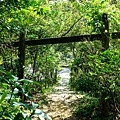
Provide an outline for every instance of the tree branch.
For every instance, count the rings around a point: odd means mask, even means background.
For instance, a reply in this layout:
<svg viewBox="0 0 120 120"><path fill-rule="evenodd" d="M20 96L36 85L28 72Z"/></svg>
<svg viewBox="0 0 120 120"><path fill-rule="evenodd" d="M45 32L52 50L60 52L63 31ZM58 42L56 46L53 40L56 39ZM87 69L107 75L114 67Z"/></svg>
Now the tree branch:
<svg viewBox="0 0 120 120"><path fill-rule="evenodd" d="M69 31L67 31L60 36L62 37L69 33L72 29L79 21L80 20L81 20L83 16L81 17L75 22L73 24L68 30Z"/></svg>

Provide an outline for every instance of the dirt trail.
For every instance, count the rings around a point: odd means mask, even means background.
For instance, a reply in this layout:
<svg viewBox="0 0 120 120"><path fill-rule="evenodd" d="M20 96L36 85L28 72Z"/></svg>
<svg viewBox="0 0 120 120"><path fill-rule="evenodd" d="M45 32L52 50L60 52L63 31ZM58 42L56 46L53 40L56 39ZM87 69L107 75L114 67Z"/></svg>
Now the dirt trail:
<svg viewBox="0 0 120 120"><path fill-rule="evenodd" d="M76 120L76 118L72 117L72 114L74 110L75 105L79 98L84 97L81 95L79 95L69 89L69 85L68 87L70 76L70 69L68 68L63 68L63 70L58 73L60 74L57 74L61 77L61 81L60 79L58 86L56 87L55 88L51 93L52 94L47 95L48 104L47 105L43 105L43 106L42 110L50 116L54 120Z"/></svg>

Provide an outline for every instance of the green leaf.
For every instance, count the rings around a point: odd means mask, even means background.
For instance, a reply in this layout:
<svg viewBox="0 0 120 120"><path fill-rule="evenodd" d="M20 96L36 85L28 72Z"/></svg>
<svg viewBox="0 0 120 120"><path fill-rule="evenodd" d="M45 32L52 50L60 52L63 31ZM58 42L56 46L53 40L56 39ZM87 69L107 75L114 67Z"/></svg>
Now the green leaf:
<svg viewBox="0 0 120 120"><path fill-rule="evenodd" d="M29 105L19 102L15 102L14 101L13 106L24 106L24 107L29 109Z"/></svg>
<svg viewBox="0 0 120 120"><path fill-rule="evenodd" d="M32 102L32 108L35 109L38 107L38 104L36 104Z"/></svg>
<svg viewBox="0 0 120 120"><path fill-rule="evenodd" d="M1 105L0 108L0 114L1 112L2 110L3 112L3 109Z"/></svg>
<svg viewBox="0 0 120 120"><path fill-rule="evenodd" d="M0 105L5 98L6 98L7 94L7 92L4 92L2 95L1 99L0 100Z"/></svg>
<svg viewBox="0 0 120 120"><path fill-rule="evenodd" d="M33 81L28 79L22 79L20 80L19 81L19 82L30 83L34 82Z"/></svg>
<svg viewBox="0 0 120 120"><path fill-rule="evenodd" d="M26 118L28 117L28 114L26 112L22 112L23 117Z"/></svg>
<svg viewBox="0 0 120 120"><path fill-rule="evenodd" d="M41 110L40 109L36 109L35 111L35 115L37 115L40 119L43 118L48 120L52 120L52 119L49 115L45 113Z"/></svg>

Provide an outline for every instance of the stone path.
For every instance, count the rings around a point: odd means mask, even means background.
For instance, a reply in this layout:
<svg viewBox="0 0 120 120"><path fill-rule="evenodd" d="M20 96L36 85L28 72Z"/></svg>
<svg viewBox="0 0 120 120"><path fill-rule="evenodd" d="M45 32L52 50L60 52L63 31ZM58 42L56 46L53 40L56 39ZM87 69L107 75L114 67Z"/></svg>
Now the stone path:
<svg viewBox="0 0 120 120"><path fill-rule="evenodd" d="M72 114L74 110L75 105L78 100L84 96L77 94L69 89L69 85L68 87L70 76L70 69L68 68L62 68L64 69L60 71L58 75L61 77L61 81L60 79L58 86L56 87L55 88L51 93L52 94L47 95L48 103L47 105L43 105L43 106L42 110L50 116L54 120L76 120L76 118L72 116Z"/></svg>

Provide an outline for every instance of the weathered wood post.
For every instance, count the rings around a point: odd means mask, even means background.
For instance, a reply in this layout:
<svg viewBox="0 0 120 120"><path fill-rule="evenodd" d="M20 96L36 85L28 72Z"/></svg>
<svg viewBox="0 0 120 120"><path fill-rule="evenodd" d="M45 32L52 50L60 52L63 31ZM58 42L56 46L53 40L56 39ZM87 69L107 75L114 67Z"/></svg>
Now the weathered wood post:
<svg viewBox="0 0 120 120"><path fill-rule="evenodd" d="M19 80L24 78L24 71L25 57L25 32L21 32L20 35L19 40L18 53L18 75L17 75ZM24 101L24 95L23 97L22 93L19 93L20 98L21 96L22 101ZM20 88L19 87L19 89L20 89Z"/></svg>
<svg viewBox="0 0 120 120"><path fill-rule="evenodd" d="M101 33L102 35L102 47L103 47L102 51L104 51L108 49L109 47L109 40L110 36L109 31L109 26L108 15L105 13L103 13L102 18L103 24ZM101 98L102 106L102 111L104 116L107 117L109 114L109 101L110 100L106 99L107 93L106 92L102 92Z"/></svg>
<svg viewBox="0 0 120 120"><path fill-rule="evenodd" d="M18 57L19 60L18 71L18 79L23 79L24 77L24 71L25 57L25 33L21 32L20 35L19 41L18 54L19 59Z"/></svg>
<svg viewBox="0 0 120 120"><path fill-rule="evenodd" d="M102 19L103 24L101 32L102 36L102 43L103 51L107 50L109 47L109 40L110 36L109 31L109 25L108 16L105 12L104 14L103 12Z"/></svg>

